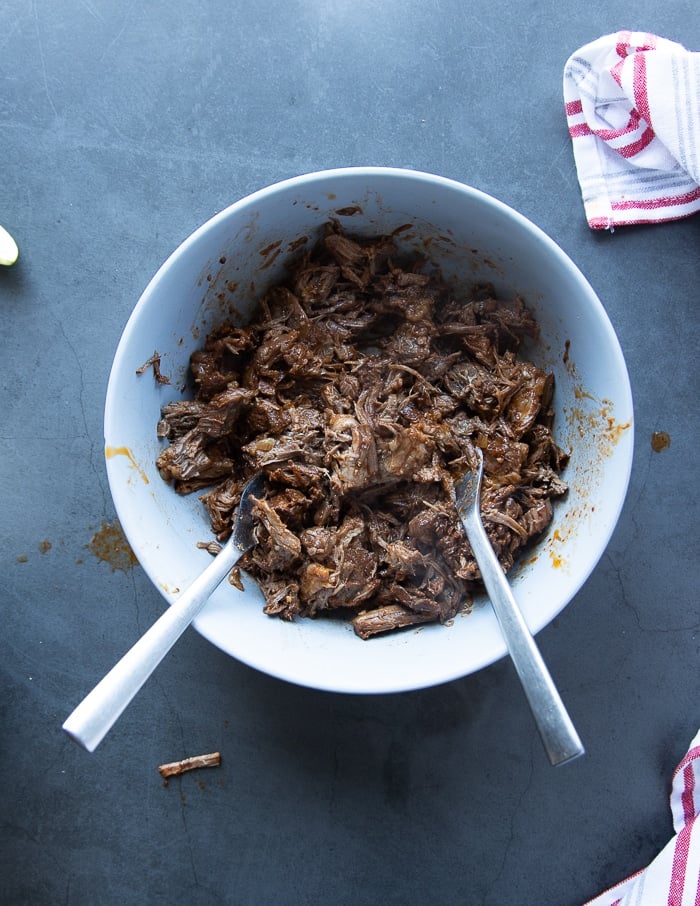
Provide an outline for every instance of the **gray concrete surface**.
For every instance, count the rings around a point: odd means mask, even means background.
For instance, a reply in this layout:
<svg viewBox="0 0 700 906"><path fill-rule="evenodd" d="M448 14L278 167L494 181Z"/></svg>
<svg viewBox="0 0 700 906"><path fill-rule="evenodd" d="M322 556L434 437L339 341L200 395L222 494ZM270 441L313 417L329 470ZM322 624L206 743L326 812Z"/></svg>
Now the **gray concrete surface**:
<svg viewBox="0 0 700 906"><path fill-rule="evenodd" d="M667 798L672 771L700 724L698 665L698 247L700 219L594 235L585 223L562 106L561 75L567 55L589 40L620 28L647 29L700 50L700 22L693 2L571 2L299 0L260 3L4 0L0 30L0 221L16 236L22 255L16 267L0 271L0 356L3 397L0 435L1 697L0 901L7 904L441 904L575 906L649 862L672 834ZM102 457L102 409L111 360L129 313L160 262L201 222L250 191L299 172L353 164L404 165L463 180L516 207L556 239L584 271L608 310L627 358L636 405L636 457L627 503L609 549L581 593L538 639L587 747L587 757L563 769L550 769L508 661L446 686L401 696L338 696L285 685L234 662L190 630L93 756L77 748L59 729L70 710L158 614L164 601L137 565L114 569L92 537L106 538L115 518ZM218 748L223 767L162 784L157 764ZM649 443L654 431L668 432L672 445L658 454Z"/></svg>

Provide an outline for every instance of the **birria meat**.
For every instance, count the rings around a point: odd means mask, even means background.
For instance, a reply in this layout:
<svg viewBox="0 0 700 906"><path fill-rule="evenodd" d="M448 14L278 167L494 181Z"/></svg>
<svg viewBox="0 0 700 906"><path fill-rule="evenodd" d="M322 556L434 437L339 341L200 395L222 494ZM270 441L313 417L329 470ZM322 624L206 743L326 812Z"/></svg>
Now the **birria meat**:
<svg viewBox="0 0 700 906"><path fill-rule="evenodd" d="M532 314L519 296L497 301L490 285L462 288L447 285L426 261L400 262L392 236L354 240L331 222L319 243L290 266L289 279L269 290L259 303L254 320L245 327L223 322L190 359L195 398L166 404L157 431L166 444L158 459L159 474L180 493L200 492L217 540L227 538L243 484L258 470L267 475L267 493L254 505L257 543L240 564L264 590L266 614L287 620L321 615L349 619L361 639L410 625L448 621L468 605L481 577L452 501L453 479L475 464L475 446L483 450L482 517L503 568L509 570L518 552L544 531L552 517L552 501L567 492L561 475L568 458L552 439L553 376L516 354L523 340L539 334Z"/></svg>

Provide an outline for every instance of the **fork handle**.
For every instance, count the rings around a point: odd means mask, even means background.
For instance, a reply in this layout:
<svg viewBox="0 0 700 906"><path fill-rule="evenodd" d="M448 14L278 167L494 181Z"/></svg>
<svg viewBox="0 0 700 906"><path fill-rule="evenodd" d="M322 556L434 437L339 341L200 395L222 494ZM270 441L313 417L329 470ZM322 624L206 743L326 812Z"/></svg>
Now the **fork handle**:
<svg viewBox="0 0 700 906"><path fill-rule="evenodd" d="M477 507L464 514L460 514L484 583L498 620L510 654L529 703L551 765L561 765L584 754L584 748L513 594L484 528Z"/></svg>
<svg viewBox="0 0 700 906"><path fill-rule="evenodd" d="M143 685L203 607L212 593L242 556L242 551L230 540L206 568L115 665L75 709L63 724L63 730L90 753L95 749Z"/></svg>

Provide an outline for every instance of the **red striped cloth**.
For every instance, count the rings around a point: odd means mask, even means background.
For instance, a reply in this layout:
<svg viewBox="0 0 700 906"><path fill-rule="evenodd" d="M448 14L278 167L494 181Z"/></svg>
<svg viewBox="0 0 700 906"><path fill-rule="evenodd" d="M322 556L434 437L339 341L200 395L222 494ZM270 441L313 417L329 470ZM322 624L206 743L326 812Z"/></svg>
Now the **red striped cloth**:
<svg viewBox="0 0 700 906"><path fill-rule="evenodd" d="M668 221L683 218L700 210L700 53L692 53L676 43L649 33L622 31L600 38L576 51L567 61L564 72L564 101L587 222L592 229L612 229L616 226Z"/></svg>
<svg viewBox="0 0 700 906"><path fill-rule="evenodd" d="M585 904L585 906L700 906L700 821L696 820L700 811L700 732L698 732L687 753L674 772L670 800L675 836L659 854L649 866Z"/></svg>

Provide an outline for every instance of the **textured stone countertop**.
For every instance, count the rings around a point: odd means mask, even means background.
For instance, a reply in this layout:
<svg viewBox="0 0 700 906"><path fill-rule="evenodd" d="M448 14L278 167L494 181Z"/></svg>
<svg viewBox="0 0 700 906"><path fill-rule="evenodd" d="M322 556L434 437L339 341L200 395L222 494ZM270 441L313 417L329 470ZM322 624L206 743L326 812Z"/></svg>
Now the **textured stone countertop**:
<svg viewBox="0 0 700 906"><path fill-rule="evenodd" d="M624 28L646 29L700 50L700 19L691 0L516 4L493 0L223 2L187 0L111 3L100 0L5 0L0 31L0 221L20 244L20 262L0 271L2 389L0 551L3 562L0 721L4 799L0 811L0 900L10 906L109 904L459 904L463 906L574 906L647 864L673 834L667 795L672 772L699 726L698 492L699 219L594 234L585 223L562 101L562 70L568 55L595 37ZM86 754L60 731L68 712L163 609L163 600L121 541L105 472L102 421L108 371L125 322L149 278L184 238L214 213L259 187L308 171L358 164L401 166L434 172L483 189L518 209L550 234L581 268L602 300L625 352L635 401L635 458L628 497L612 542L582 591L537 639L588 749L584 758L556 771L549 766L509 660L438 688L400 695L339 696L284 684L232 660L190 629L95 753ZM157 765L210 750L222 752L222 766L162 782ZM671 444L655 451L652 436L666 432Z"/></svg>

